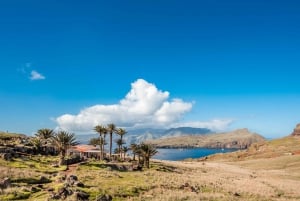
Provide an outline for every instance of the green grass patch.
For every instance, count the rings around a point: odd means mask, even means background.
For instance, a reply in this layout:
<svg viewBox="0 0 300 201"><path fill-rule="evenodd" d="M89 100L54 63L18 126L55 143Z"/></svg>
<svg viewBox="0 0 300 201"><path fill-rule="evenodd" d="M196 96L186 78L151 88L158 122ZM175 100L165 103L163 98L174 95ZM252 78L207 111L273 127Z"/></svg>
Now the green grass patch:
<svg viewBox="0 0 300 201"><path fill-rule="evenodd" d="M0 200L3 201L18 200L24 200L29 198L31 194L31 192L15 191L16 192L12 192L5 195L0 195Z"/></svg>
<svg viewBox="0 0 300 201"><path fill-rule="evenodd" d="M42 156L34 156L32 157L25 157L15 158L11 161L7 162L9 161L0 160L0 165L14 168L21 168L34 170L38 172L50 174L60 172L58 171L63 171L67 169L67 166L64 166L54 167L51 165L55 163L58 161L58 157L48 156L50 157Z"/></svg>
<svg viewBox="0 0 300 201"><path fill-rule="evenodd" d="M16 133L11 133L0 131L0 139L7 140L13 138L19 138L17 137L25 138L26 136L27 135Z"/></svg>
<svg viewBox="0 0 300 201"><path fill-rule="evenodd" d="M51 180L45 177L34 178L30 177L28 178L22 178L12 179L12 183L19 183L34 184L43 184L52 182Z"/></svg>
<svg viewBox="0 0 300 201"><path fill-rule="evenodd" d="M133 172L122 171L107 169L112 164L107 164L99 162L91 162L89 163L80 165L77 169L75 175L77 175L80 181L85 184L85 188L80 189L86 192L90 195L90 199L93 200L100 196L104 194L108 194L113 196L115 200L122 199L130 197L135 197L139 196L142 192L146 191L151 188L151 176L147 173L157 170L152 170Z"/></svg>

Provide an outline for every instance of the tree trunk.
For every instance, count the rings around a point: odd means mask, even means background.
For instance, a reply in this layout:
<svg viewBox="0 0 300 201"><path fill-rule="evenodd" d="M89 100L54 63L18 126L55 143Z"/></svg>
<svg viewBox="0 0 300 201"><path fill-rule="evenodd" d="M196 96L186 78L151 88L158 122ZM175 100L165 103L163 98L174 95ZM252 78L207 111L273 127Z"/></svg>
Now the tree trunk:
<svg viewBox="0 0 300 201"><path fill-rule="evenodd" d="M123 135L120 136L121 142L120 150L121 149L122 151L123 146L122 142L123 144Z"/></svg>
<svg viewBox="0 0 300 201"><path fill-rule="evenodd" d="M112 149L112 133L110 133L110 159L111 161Z"/></svg>
<svg viewBox="0 0 300 201"><path fill-rule="evenodd" d="M104 142L102 146L102 152L101 150L102 156L102 161L104 158Z"/></svg>
<svg viewBox="0 0 300 201"><path fill-rule="evenodd" d="M135 158L136 154L134 152L133 155L133 161L137 160Z"/></svg>
<svg viewBox="0 0 300 201"><path fill-rule="evenodd" d="M61 152L59 164L61 167L61 165L65 165L65 160L66 150L61 150Z"/></svg>
<svg viewBox="0 0 300 201"><path fill-rule="evenodd" d="M65 157L61 156L59 162L59 166L65 165Z"/></svg>
<svg viewBox="0 0 300 201"><path fill-rule="evenodd" d="M119 156L121 160L122 158L122 154L121 145L119 145Z"/></svg>
<svg viewBox="0 0 300 201"><path fill-rule="evenodd" d="M144 157L144 166L149 169L150 167L149 162L150 158L148 157Z"/></svg>

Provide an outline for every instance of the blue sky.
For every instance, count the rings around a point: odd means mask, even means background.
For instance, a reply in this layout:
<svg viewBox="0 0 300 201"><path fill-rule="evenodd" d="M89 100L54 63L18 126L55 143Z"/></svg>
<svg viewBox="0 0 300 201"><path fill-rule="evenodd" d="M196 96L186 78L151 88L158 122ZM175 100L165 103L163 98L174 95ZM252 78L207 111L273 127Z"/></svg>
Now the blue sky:
<svg viewBox="0 0 300 201"><path fill-rule="evenodd" d="M43 127L55 128L60 127L76 133L89 133L93 124L114 121L117 125L128 128L138 127L205 126L218 131L245 127L270 138L284 136L291 133L295 125L300 122L300 78L300 3L296 1L259 0L243 1L234 0L186 1L66 1L24 1L13 0L0 2L0 113L0 130L30 134Z"/></svg>

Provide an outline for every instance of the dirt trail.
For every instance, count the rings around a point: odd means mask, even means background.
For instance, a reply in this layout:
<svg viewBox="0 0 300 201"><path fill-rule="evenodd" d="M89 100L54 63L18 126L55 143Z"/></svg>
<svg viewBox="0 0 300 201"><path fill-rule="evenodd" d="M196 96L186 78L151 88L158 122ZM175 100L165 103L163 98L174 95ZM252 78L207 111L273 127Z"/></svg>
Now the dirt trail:
<svg viewBox="0 0 300 201"><path fill-rule="evenodd" d="M64 171L65 175L68 176L74 174L75 171L80 164L81 163L77 163L69 165L68 164L68 169Z"/></svg>

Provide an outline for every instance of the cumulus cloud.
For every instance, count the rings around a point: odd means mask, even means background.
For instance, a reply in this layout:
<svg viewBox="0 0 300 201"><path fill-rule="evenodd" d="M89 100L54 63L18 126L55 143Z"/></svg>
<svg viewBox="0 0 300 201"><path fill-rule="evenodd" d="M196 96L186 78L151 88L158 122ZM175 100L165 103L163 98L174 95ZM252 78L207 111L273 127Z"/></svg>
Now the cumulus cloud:
<svg viewBox="0 0 300 201"><path fill-rule="evenodd" d="M121 127L131 128L154 127L166 127L179 121L183 115L191 110L193 103L184 101L180 99L169 100L169 92L160 90L153 84L141 79L139 79L131 84L131 89L124 98L118 104L106 105L96 105L82 109L77 115L69 114L65 114L56 118L55 120L60 128L66 130L79 132L82 131L91 131L95 125L100 124L114 123Z"/></svg>
<svg viewBox="0 0 300 201"><path fill-rule="evenodd" d="M38 72L34 70L32 70L30 74L30 80L41 80L45 79L45 76L44 76Z"/></svg>

